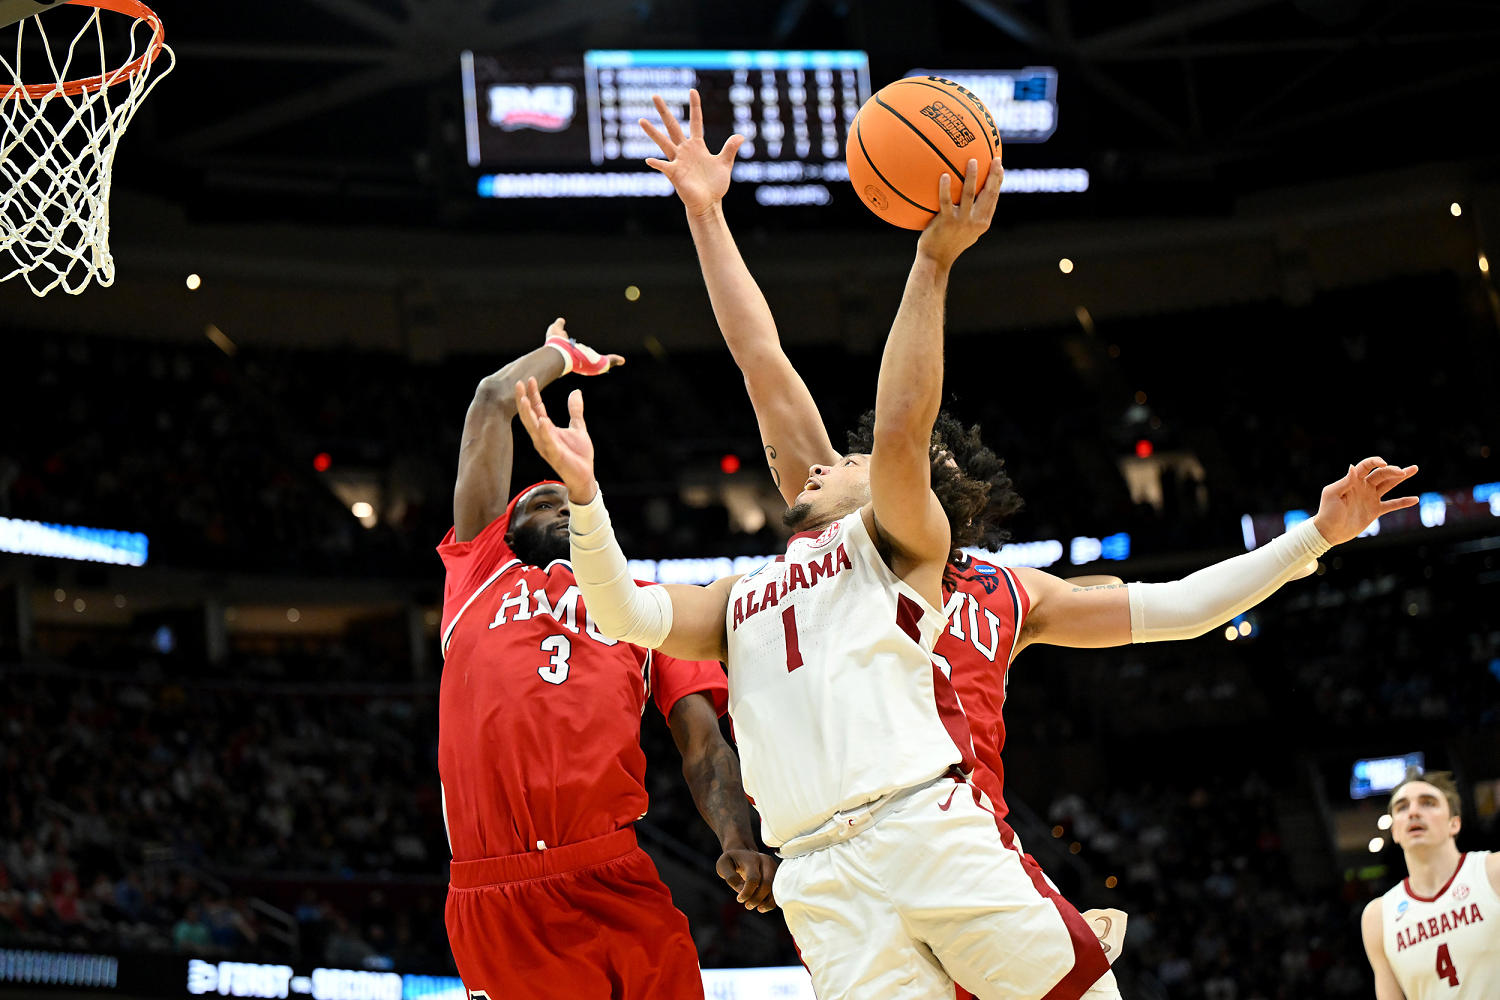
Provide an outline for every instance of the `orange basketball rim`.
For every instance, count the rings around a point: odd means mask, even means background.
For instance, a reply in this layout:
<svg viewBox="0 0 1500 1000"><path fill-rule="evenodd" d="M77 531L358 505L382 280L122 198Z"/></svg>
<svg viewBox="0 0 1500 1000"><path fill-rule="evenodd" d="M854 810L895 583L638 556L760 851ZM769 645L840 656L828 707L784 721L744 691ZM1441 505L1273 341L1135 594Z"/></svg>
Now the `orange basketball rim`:
<svg viewBox="0 0 1500 1000"><path fill-rule="evenodd" d="M88 7L111 11L145 22L151 27L153 34L143 53L118 69L93 76L61 82L13 85L0 92L0 99L17 99L24 97L37 101L49 94L59 92L74 96L90 91L101 89L132 78L155 61L160 54L165 42L164 28L158 15L139 0L65 0L66 5Z"/></svg>
<svg viewBox="0 0 1500 1000"><path fill-rule="evenodd" d="M139 0L0 0L0 30L14 25L14 40L0 45L0 251L0 283L20 275L39 297L58 287L70 294L81 294L92 282L108 287L115 279L115 263L109 246L112 170L119 141L146 97L171 70L175 62L160 17ZM123 38L104 29L105 12L130 19L130 28ZM66 8L82 14L82 25L71 29L59 14Z"/></svg>

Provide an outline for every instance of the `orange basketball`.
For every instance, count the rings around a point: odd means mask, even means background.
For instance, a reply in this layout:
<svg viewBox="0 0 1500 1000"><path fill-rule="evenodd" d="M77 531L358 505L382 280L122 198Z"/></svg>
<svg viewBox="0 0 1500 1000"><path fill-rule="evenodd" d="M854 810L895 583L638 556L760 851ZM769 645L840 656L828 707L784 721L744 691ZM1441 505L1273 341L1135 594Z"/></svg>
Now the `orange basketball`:
<svg viewBox="0 0 1500 1000"><path fill-rule="evenodd" d="M922 230L937 212L939 180L944 172L953 176L952 197L958 200L968 160L977 160L981 185L993 159L1002 155L997 123L976 95L958 84L937 76L909 77L887 85L871 97L855 116L846 141L846 159L851 181L865 205L884 220L902 228Z"/></svg>

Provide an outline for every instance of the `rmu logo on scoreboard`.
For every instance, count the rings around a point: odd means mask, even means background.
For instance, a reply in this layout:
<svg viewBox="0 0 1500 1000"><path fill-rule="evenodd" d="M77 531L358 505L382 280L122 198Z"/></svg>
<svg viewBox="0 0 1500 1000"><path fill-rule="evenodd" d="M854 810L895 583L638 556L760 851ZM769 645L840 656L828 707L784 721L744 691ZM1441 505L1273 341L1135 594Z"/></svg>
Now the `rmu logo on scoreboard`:
<svg viewBox="0 0 1500 1000"><path fill-rule="evenodd" d="M513 131L525 128L546 132L559 132L565 130L573 121L576 105L576 93L572 86L553 84L532 86L507 84L490 86L487 92L489 107L488 122L506 131Z"/></svg>

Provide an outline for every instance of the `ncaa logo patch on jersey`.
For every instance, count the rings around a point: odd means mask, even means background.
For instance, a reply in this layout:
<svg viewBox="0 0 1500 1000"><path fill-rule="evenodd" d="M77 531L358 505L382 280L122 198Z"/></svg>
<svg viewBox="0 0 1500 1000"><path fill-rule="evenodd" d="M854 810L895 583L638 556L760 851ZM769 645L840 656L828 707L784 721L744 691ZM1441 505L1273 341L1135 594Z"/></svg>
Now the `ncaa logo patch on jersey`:
<svg viewBox="0 0 1500 1000"><path fill-rule="evenodd" d="M997 573L998 571L996 567L988 565L975 565L973 568L974 572L983 575L992 575Z"/></svg>
<svg viewBox="0 0 1500 1000"><path fill-rule="evenodd" d="M1410 905L1409 900L1402 900L1397 904L1394 920L1399 921L1404 917Z"/></svg>

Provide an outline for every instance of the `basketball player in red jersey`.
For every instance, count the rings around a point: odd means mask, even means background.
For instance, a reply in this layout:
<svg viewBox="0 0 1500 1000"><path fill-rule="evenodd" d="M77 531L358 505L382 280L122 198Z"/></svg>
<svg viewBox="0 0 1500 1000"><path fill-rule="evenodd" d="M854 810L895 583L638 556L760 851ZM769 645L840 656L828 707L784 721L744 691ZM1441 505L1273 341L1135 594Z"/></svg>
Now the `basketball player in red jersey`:
<svg viewBox="0 0 1500 1000"><path fill-rule="evenodd" d="M439 760L445 821L453 857L445 921L459 973L471 996L505 1000L543 1000L556 997L701 998L704 988L687 920L674 906L649 857L637 847L632 824L648 810L639 722L649 695L667 718L698 808L719 838L723 852L716 868L748 908L770 909L774 859L757 852L737 759L720 734L718 718L727 703L727 680L717 661L682 661L602 636L580 596L568 558L569 502L561 483L530 486L508 502L513 452L514 383L526 377L545 385L567 372L595 376L624 361L569 340L561 318L548 329L545 344L481 381L465 420L455 492L455 525L438 548L446 569L441 638L445 662L441 686Z"/></svg>
<svg viewBox="0 0 1500 1000"><path fill-rule="evenodd" d="M1200 635L1267 597L1284 582L1308 571L1307 558L1357 534L1380 514L1417 503L1417 497L1381 502L1381 495L1416 472L1369 458L1325 490L1317 528L1302 526L1298 549L1250 553L1170 584L1070 581L1033 569L1000 567L955 551L944 589L947 628L936 643L934 657L954 685L969 721L977 762L972 783L988 795L1005 843L1015 845L1003 797L1004 698L1010 662L1030 642L1097 647ZM666 132L639 122L665 156L645 161L668 177L683 201L716 318L744 378L756 414L773 480L789 505L795 505L805 472L839 462L813 397L783 351L770 309L739 253L721 208L742 136L731 136L717 155L704 143L699 98L691 94L688 134L659 97L655 102ZM975 542L996 550L1006 537L1001 522L1021 506L1000 460L980 443L977 430L940 414L933 460L953 463L990 490ZM1075 909L1057 894L1029 855L1026 868L1063 915L1075 942L1075 972L1103 996L1115 989L1109 974L1098 975L1097 949ZM1093 924L1113 959L1119 954L1119 919L1106 915ZM873 444L873 414L867 414L848 442L850 453L868 453Z"/></svg>

